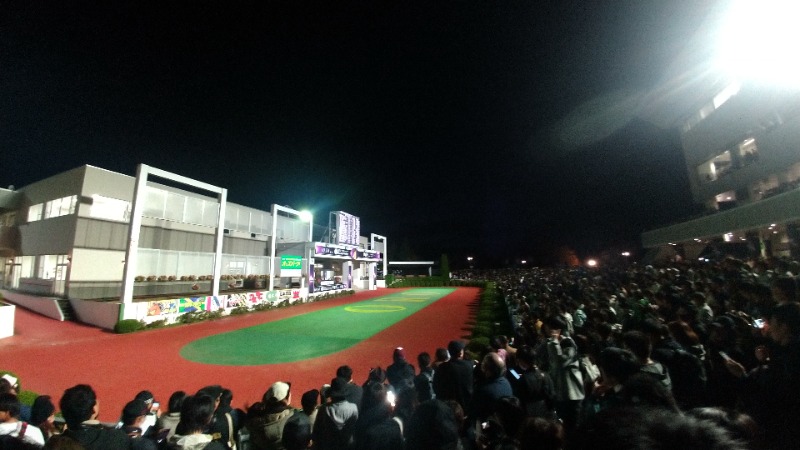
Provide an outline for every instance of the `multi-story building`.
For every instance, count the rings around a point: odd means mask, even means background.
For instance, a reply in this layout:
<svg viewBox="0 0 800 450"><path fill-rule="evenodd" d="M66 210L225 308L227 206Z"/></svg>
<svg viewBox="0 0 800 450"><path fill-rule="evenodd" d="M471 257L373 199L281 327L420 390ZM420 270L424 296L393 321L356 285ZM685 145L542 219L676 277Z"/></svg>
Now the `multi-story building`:
<svg viewBox="0 0 800 450"><path fill-rule="evenodd" d="M697 56L698 49L707 49L708 30L720 23L717 17L706 22L696 36L687 44L687 52L677 60L661 85L649 97L642 117L664 128L674 128L679 132L692 195L695 202L704 206L705 214L671 225L643 233L642 242L646 248L663 250L666 255L672 249L685 258L696 258L709 246L724 253L770 256L800 256L800 115L800 88L767 81L763 78L740 76L721 70L721 66ZM758 59L743 53L742 64L762 64ZM752 29L742 28L740 32L755 33Z"/></svg>
<svg viewBox="0 0 800 450"><path fill-rule="evenodd" d="M76 300L107 299L125 301L126 287L131 287L128 297L177 294L216 295L229 289L244 288L267 290L286 288L301 289L303 298L316 289L351 288L372 269L385 250L385 238L377 252L365 247L366 238L356 237L352 245L314 241L313 224L302 220L295 210L276 205L268 212L226 201L227 190L149 167L150 178L141 179L142 166L135 177L86 165L17 189L0 189L0 288L12 292ZM323 274L340 282L331 287L316 278ZM332 234L324 229L315 238ZM346 253L346 257L334 253L330 248ZM128 259L135 261L131 266L125 264Z"/></svg>

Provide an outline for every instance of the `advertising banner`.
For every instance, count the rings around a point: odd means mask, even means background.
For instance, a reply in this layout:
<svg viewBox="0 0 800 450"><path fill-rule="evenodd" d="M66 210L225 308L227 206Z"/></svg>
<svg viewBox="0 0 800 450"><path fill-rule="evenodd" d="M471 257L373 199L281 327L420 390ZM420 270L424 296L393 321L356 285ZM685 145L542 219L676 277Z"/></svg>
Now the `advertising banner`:
<svg viewBox="0 0 800 450"><path fill-rule="evenodd" d="M280 277L302 277L302 256L292 255L281 255L280 270Z"/></svg>

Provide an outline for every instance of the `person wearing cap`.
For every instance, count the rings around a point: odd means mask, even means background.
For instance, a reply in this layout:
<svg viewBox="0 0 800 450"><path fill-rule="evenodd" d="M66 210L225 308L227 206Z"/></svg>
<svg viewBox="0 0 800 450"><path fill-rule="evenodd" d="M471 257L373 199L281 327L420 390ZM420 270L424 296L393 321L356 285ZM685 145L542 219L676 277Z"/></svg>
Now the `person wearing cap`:
<svg viewBox="0 0 800 450"><path fill-rule="evenodd" d="M359 416L358 406L346 400L348 380L337 377L332 380L329 391L329 395L332 401L320 409L313 427L312 437L315 450L333 450L348 449L352 443L354 428Z"/></svg>
<svg viewBox="0 0 800 450"><path fill-rule="evenodd" d="M126 433L131 439L131 448L137 450L157 450L156 443L149 438L143 437L147 428L146 421L146 417L150 411L150 408L145 401L138 399L134 399L126 404L122 412L122 431Z"/></svg>
<svg viewBox="0 0 800 450"><path fill-rule="evenodd" d="M282 440L284 427L287 421L293 414L293 410L290 405L291 399L291 391L289 383L278 381L273 384L264 394L261 402L257 403L248 409L245 425L250 434L250 445L257 450L281 450L285 448Z"/></svg>
<svg viewBox="0 0 800 450"><path fill-rule="evenodd" d="M158 418L161 413L157 403L155 403L154 395L149 390L143 390L138 393L135 398L144 402L147 408L147 413L142 428L144 433L152 432L156 425Z"/></svg>
<svg viewBox="0 0 800 450"><path fill-rule="evenodd" d="M19 379L7 373L0 377L0 393L11 393L18 396L21 389ZM31 406L24 404L20 405L19 419L22 421L26 421L30 422L31 414Z"/></svg>
<svg viewBox="0 0 800 450"><path fill-rule="evenodd" d="M386 370L387 379L395 392L399 392L402 387L407 386L410 382L412 385L415 374L415 369L413 365L407 362L405 350L401 347L396 347L393 352L393 364L389 365Z"/></svg>
<svg viewBox="0 0 800 450"><path fill-rule="evenodd" d="M433 379L433 388L437 399L444 401L449 400L453 400L459 403L465 411L470 405L473 391L473 376L474 366L472 362L464 359L464 343L459 340L453 340L448 345L448 351L451 357L449 361L442 363L435 371Z"/></svg>
<svg viewBox="0 0 800 450"><path fill-rule="evenodd" d="M9 435L17 438L24 442L39 446L43 446L45 442L42 432L35 426L19 420L20 402L16 395L11 393L0 394L0 435Z"/></svg>

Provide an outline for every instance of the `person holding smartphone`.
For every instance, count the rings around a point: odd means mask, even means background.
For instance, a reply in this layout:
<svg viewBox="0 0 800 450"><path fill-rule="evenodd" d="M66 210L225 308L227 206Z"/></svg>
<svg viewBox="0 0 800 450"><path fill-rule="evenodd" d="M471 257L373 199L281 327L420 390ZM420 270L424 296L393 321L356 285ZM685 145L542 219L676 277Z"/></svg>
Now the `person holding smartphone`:
<svg viewBox="0 0 800 450"><path fill-rule="evenodd" d="M785 303L776 307L769 318L768 337L774 344L768 365L759 367L749 372L745 368L741 363L727 355L721 355L729 372L740 381L739 390L744 396L745 409L765 431L766 448L788 448L796 446L800 439L800 417L797 413L800 409L800 396L796 395L800 381L800 303Z"/></svg>
<svg viewBox="0 0 800 450"><path fill-rule="evenodd" d="M568 432L574 429L581 409L582 402L585 397L583 378L580 370L577 347L573 339L565 331L568 326L562 317L553 315L543 321L542 331L547 338L546 348L548 357L549 368L548 372L554 384L556 397L556 408L558 415L563 421L565 428Z"/></svg>

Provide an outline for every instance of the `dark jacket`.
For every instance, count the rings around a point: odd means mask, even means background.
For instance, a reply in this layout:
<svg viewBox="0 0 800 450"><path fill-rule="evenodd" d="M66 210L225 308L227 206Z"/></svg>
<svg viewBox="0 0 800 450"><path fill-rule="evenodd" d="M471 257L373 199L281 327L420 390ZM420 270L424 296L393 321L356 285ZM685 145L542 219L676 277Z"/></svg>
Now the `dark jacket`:
<svg viewBox="0 0 800 450"><path fill-rule="evenodd" d="M466 410L469 406L471 401L473 390L473 362L461 359L454 359L440 365L434 373L433 384L434 391L438 400L455 400Z"/></svg>
<svg viewBox="0 0 800 450"><path fill-rule="evenodd" d="M73 439L80 443L86 450L131 449L131 440L122 430L106 428L99 424L83 424L80 428L74 429L67 429L64 433L64 435Z"/></svg>
<svg viewBox="0 0 800 450"><path fill-rule="evenodd" d="M492 414L496 411L496 404L501 398L513 396L513 392L510 383L503 375L494 379L483 382L476 388L472 399L472 403L470 411L470 417L474 417L483 422Z"/></svg>

